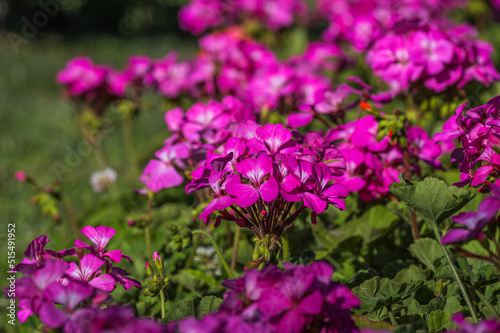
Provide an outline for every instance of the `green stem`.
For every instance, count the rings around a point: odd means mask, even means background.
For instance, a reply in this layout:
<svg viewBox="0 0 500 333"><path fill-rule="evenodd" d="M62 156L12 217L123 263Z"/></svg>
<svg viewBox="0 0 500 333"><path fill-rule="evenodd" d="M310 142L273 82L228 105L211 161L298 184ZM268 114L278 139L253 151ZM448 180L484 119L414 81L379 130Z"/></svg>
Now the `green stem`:
<svg viewBox="0 0 500 333"><path fill-rule="evenodd" d="M192 231L192 234L201 234L206 236L211 242L214 247L223 267L229 277L233 279L235 278L227 263L224 258L212 236L206 232L202 230L196 230Z"/></svg>
<svg viewBox="0 0 500 333"><path fill-rule="evenodd" d="M67 197L63 197L62 200L64 204L67 214L72 226L73 230L75 234L76 238L80 238L80 230L77 219L76 218L73 207L70 201Z"/></svg>
<svg viewBox="0 0 500 333"><path fill-rule="evenodd" d="M137 167L137 160L133 140L132 125L132 121L130 116L125 116L123 119L123 124L124 142L127 158L131 167L131 171L133 172L134 177L138 177L139 173Z"/></svg>
<svg viewBox="0 0 500 333"><path fill-rule="evenodd" d="M194 235L193 238L193 247L187 260L184 266L184 269L189 269L191 266L193 262L194 257L196 253L196 251L199 246L201 242L201 235ZM180 284L178 284L176 292L176 294L178 294L183 290L183 286Z"/></svg>
<svg viewBox="0 0 500 333"><path fill-rule="evenodd" d="M283 260L284 262L288 262L290 259L289 241L288 236L286 231L285 231L282 236L283 252Z"/></svg>
<svg viewBox="0 0 500 333"><path fill-rule="evenodd" d="M500 315L493 306L487 299L479 290L480 289L475 289L476 294L479 298L488 308L493 314L497 320L500 320Z"/></svg>
<svg viewBox="0 0 500 333"><path fill-rule="evenodd" d="M164 321L166 317L166 308L165 304L166 302L165 298L165 294L164 290L161 290L160 293L161 316L161 320Z"/></svg>
<svg viewBox="0 0 500 333"><path fill-rule="evenodd" d="M154 197L154 193L150 192L148 194L148 203L146 217L147 215L147 223L145 227L145 237L147 250L148 258L151 258L152 256L151 236L150 233L151 216L152 210Z"/></svg>
<svg viewBox="0 0 500 333"><path fill-rule="evenodd" d="M455 280L458 284L462 294L469 309L471 313L473 319L475 323L478 323L478 318L474 306L466 289L464 285L459 276L455 266L453 263L451 255L445 245L442 244L441 239L440 233L436 224L432 223L433 228L435 236L449 265L453 273Z"/></svg>
<svg viewBox="0 0 500 333"><path fill-rule="evenodd" d="M145 238L147 250L148 258L151 258L152 256L151 236L150 233L150 227L148 224L145 228Z"/></svg>
<svg viewBox="0 0 500 333"><path fill-rule="evenodd" d="M236 226L236 228L233 243L233 252L231 262L231 271L235 271L236 268L238 251L239 243L241 232L241 228L238 226Z"/></svg>
<svg viewBox="0 0 500 333"><path fill-rule="evenodd" d="M99 166L99 168L103 170L107 168L107 164L106 160L105 155L100 145L95 145L94 148L94 152L96 160Z"/></svg>
<svg viewBox="0 0 500 333"><path fill-rule="evenodd" d="M420 235L417 217L415 211L414 213L413 209L409 208L410 212L412 229L412 233L415 240L419 239ZM403 159L405 171L405 177L411 180L411 168L410 157L409 153L408 148L405 148L403 152Z"/></svg>

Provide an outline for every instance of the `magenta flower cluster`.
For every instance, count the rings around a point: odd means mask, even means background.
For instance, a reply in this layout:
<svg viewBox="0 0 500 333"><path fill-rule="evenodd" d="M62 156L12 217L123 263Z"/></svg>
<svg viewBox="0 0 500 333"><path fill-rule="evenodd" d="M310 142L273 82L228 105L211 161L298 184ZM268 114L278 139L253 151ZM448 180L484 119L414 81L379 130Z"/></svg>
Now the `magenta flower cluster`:
<svg viewBox="0 0 500 333"><path fill-rule="evenodd" d="M241 22L242 20L257 21L263 25L273 31L290 27L298 20L304 20L307 16L307 6L304 0L258 0L252 1L238 0L234 1L228 0L193 0L179 11L179 21L181 29L187 30L198 36L206 30Z"/></svg>
<svg viewBox="0 0 500 333"><path fill-rule="evenodd" d="M131 260L128 256L123 255L120 250L108 250L107 244L116 231L112 228L101 226L97 227L87 226L82 229L82 233L91 241L91 245L76 239L74 247L58 252L44 248L49 241L48 237L43 235L33 240L24 253L26 257L12 270L24 273L24 277L17 281L16 298L20 299L18 315L21 322L25 322L28 317L34 314L38 316L44 324L51 328L62 328L64 332L81 332L74 327L81 327L81 322L87 320L90 313L96 311L96 307L111 299L109 293L115 289L116 283L121 284L125 289L129 289L133 286L140 287L140 282L127 277L128 273L123 269L113 265L124 259ZM67 260L76 257L77 262Z"/></svg>
<svg viewBox="0 0 500 333"><path fill-rule="evenodd" d="M334 143L345 158L346 172L342 175L333 177L337 183L345 185L350 192L359 192L360 200L369 201L383 197L389 193L389 186L398 181L399 174L405 171L403 156L403 147L399 144L393 144L389 137L384 137L381 141L377 141L378 123L373 115L338 126L329 130L326 136L329 141ZM445 147L434 143L423 129L418 127L410 127L407 131L408 148L412 172L420 175L419 161L423 161L435 168L441 168L440 158Z"/></svg>
<svg viewBox="0 0 500 333"><path fill-rule="evenodd" d="M75 101L79 107L83 110L91 111L98 115L102 114L111 102L123 96L123 92L117 89L116 84L118 74L110 66L100 65L95 65L89 58L83 57L76 57L67 63L65 68L57 74L56 82L65 87L64 96Z"/></svg>
<svg viewBox="0 0 500 333"><path fill-rule="evenodd" d="M391 88L394 94L407 91L417 92L423 88L436 92L441 92L449 88L462 88L471 81L477 81L487 85L499 79L500 75L496 70L491 58L493 51L492 45L477 39L477 32L474 27L467 25L456 25L449 21L439 22L432 21L432 23L421 22L417 25L413 22L402 22L396 27L377 40L367 53L366 62L373 69L374 73L382 78Z"/></svg>
<svg viewBox="0 0 500 333"><path fill-rule="evenodd" d="M322 102L324 93L332 90L330 81L324 71L334 71L341 67L342 52L336 46L317 42L311 43L303 54L284 61L279 60L267 47L244 36L240 28L231 28L224 32L220 32L204 36L199 42L201 50L197 58L179 61L175 52L169 53L164 59L154 60L141 56L131 57L125 70L117 71L101 66L95 66L86 58L74 58L58 76L58 82L66 87L67 95L85 108L100 109L96 114L101 114L103 107L118 98L139 98L143 90L152 90L170 99L175 100L183 96L200 101L207 97L220 101L224 97L231 96L246 104L255 115L259 115L264 109L269 111L279 108L284 112L296 108L302 104L310 105ZM102 74L96 82L88 80L94 78L93 67L102 68ZM333 104L327 100L324 104ZM327 109L320 113L329 113ZM332 107L325 105L323 109ZM80 86L84 86L83 92Z"/></svg>
<svg viewBox="0 0 500 333"><path fill-rule="evenodd" d="M338 332L359 332L351 317L351 310L359 306L360 302L347 288L339 283L331 281L333 269L329 264L322 262L315 262L307 266L284 263L285 272L275 266L268 266L261 270L248 270L241 278L226 281L222 284L228 289L224 296L224 300L217 313L207 315L200 320L192 319L185 320L179 324L180 333L195 332L211 333L222 332L288 332L292 333L313 332L333 333Z"/></svg>
<svg viewBox="0 0 500 333"><path fill-rule="evenodd" d="M312 220L315 224L316 215L321 213L330 205L342 210L346 208L343 200L348 194L347 188L339 184L331 183L333 177L342 175L345 165L343 157L335 147L325 140L321 132L310 132L303 135L297 132L293 133L279 124L268 124L261 126L251 121L247 121L234 129L234 134L216 151L212 150L206 154L206 158L192 174L191 183L186 186L186 194L208 187L213 198L199 217L205 220L214 212L218 211L217 224L223 219L234 221L240 226L250 228L261 239L268 234L279 238L299 214L307 208L312 209ZM296 212L290 212L295 203L302 203Z"/></svg>
<svg viewBox="0 0 500 333"><path fill-rule="evenodd" d="M452 153L452 162L459 163L459 169L462 173L460 177L462 180L456 183L457 186L464 186L470 183L473 186L489 184L488 179L494 181L500 179L500 155L495 150L500 141L500 122L499 118L500 106L500 97L497 96L484 105L466 111L467 103L464 104L456 110L456 114L449 118L443 126L443 132L437 133L433 139L437 142L455 139L459 141L460 147Z"/></svg>
<svg viewBox="0 0 500 333"><path fill-rule="evenodd" d="M394 27L402 20L441 20L444 14L455 8L464 6L465 0L426 1L412 0L383 0L379 1L363 0L319 0L317 6L317 15L327 21L329 25L322 35L322 40L329 42L346 43L351 46L355 51L365 51L377 40Z"/></svg>

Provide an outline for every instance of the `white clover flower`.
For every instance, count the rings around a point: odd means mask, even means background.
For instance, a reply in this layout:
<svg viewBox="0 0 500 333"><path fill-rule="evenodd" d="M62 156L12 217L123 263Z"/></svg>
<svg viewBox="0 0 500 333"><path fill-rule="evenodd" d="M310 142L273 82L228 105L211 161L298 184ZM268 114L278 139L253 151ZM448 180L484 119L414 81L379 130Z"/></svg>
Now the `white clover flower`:
<svg viewBox="0 0 500 333"><path fill-rule="evenodd" d="M215 248L211 246L199 246L196 250L193 260L195 263L199 264L201 269L205 270L214 275L219 276L221 275L220 265L219 264L219 260L216 254Z"/></svg>
<svg viewBox="0 0 500 333"><path fill-rule="evenodd" d="M108 189L110 185L114 183L116 180L116 173L113 169L109 168L106 168L105 170L93 172L90 179L90 182L93 188L94 192L99 193L100 193Z"/></svg>

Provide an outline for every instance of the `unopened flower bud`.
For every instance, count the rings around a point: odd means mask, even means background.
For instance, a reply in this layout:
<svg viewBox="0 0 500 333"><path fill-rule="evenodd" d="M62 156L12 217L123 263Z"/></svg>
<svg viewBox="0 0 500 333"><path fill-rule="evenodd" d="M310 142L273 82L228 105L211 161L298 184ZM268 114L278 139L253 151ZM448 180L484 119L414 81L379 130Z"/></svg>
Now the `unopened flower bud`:
<svg viewBox="0 0 500 333"><path fill-rule="evenodd" d="M271 254L270 250L266 248L264 250L264 259L267 260L265 261L269 263L270 262Z"/></svg>
<svg viewBox="0 0 500 333"><path fill-rule="evenodd" d="M189 247L190 243L191 243L191 239L189 238L183 238L182 243L182 249L184 249L188 247Z"/></svg>
<svg viewBox="0 0 500 333"><path fill-rule="evenodd" d="M159 256L156 250L153 254L152 258L153 258L155 265L159 272L163 272L164 264L163 260L160 255Z"/></svg>
<svg viewBox="0 0 500 333"><path fill-rule="evenodd" d="M149 262L146 262L145 267L145 271L147 275L151 277L153 275L153 271L151 267L149 266Z"/></svg>
<svg viewBox="0 0 500 333"><path fill-rule="evenodd" d="M15 177L18 181L23 183L26 182L26 181L28 177L26 173L22 171L16 171L15 173Z"/></svg>
<svg viewBox="0 0 500 333"><path fill-rule="evenodd" d="M254 261L258 260L260 256L260 253L259 255L258 251L255 250L253 253L252 258Z"/></svg>
<svg viewBox="0 0 500 333"><path fill-rule="evenodd" d="M172 252L176 252L180 250L181 248L181 243L173 242L174 243L170 243L172 244L171 247Z"/></svg>

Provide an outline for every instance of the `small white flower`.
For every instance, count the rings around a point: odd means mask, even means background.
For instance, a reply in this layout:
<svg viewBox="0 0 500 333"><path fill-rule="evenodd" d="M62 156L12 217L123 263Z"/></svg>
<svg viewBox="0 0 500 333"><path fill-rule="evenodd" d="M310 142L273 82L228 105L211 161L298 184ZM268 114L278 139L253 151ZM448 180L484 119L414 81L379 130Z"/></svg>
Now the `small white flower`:
<svg viewBox="0 0 500 333"><path fill-rule="evenodd" d="M108 189L110 185L114 183L116 180L116 173L113 169L109 168L106 168L105 170L93 172L90 179L90 182L93 188L94 192L99 193L100 193Z"/></svg>
<svg viewBox="0 0 500 333"><path fill-rule="evenodd" d="M199 264L201 269L209 272L207 273L211 273L210 275L220 276L221 272L219 264L219 260L216 254L215 248L210 246L199 246L196 250L193 260L195 263Z"/></svg>

